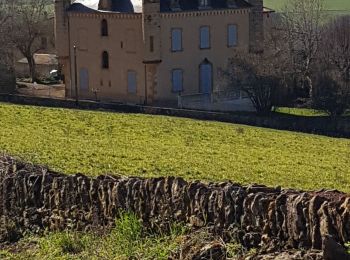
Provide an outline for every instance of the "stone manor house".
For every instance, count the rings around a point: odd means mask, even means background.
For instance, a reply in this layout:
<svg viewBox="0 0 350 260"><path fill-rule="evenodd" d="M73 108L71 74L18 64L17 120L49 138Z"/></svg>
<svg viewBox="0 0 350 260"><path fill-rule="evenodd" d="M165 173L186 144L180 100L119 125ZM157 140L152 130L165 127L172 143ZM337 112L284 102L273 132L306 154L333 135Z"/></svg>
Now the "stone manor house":
<svg viewBox="0 0 350 260"><path fill-rule="evenodd" d="M65 83L67 97L139 104L174 106L187 104L190 109L191 104L204 105L211 110L221 110L215 108L213 97L219 97L218 93L224 88L220 73L227 65L230 58L235 50L244 52L260 50L263 40L263 0L143 0L142 4L135 0L77 0L73 2L66 0L55 0L55 26L57 54ZM238 110L248 110L250 103L249 99L238 93L235 97L231 97Z"/></svg>

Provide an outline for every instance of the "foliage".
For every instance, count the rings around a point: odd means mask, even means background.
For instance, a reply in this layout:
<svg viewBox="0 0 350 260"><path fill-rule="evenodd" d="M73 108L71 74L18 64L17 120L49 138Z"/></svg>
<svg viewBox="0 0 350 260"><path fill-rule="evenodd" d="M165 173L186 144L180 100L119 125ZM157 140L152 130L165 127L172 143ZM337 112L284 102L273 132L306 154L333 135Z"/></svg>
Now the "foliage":
<svg viewBox="0 0 350 260"><path fill-rule="evenodd" d="M41 237L37 236L30 236L19 242L19 249L17 253L12 253L8 250L0 251L0 256L4 259L41 259L45 258L50 259L129 259L140 259L151 260L155 259L164 260L168 259L170 253L178 247L182 237L187 230L182 225L174 224L174 228L168 233L156 234L158 233L148 233L143 230L142 224L136 216L132 213L123 212L116 222L116 226L109 233L102 235L69 231L49 233Z"/></svg>
<svg viewBox="0 0 350 260"><path fill-rule="evenodd" d="M346 249L348 254L350 254L350 242L346 242L348 243L344 243L346 244L344 245Z"/></svg>
<svg viewBox="0 0 350 260"><path fill-rule="evenodd" d="M32 162L44 164L55 170L71 174L79 172L95 176L107 173L113 173L131 176L149 177L154 176L179 176L187 179L218 180L231 180L243 183L256 183L294 188L307 189L334 188L345 191L350 191L350 170L349 166L350 150L350 140L252 127L242 125L177 118L172 117L72 110L66 109L56 109L0 104L0 150Z"/></svg>

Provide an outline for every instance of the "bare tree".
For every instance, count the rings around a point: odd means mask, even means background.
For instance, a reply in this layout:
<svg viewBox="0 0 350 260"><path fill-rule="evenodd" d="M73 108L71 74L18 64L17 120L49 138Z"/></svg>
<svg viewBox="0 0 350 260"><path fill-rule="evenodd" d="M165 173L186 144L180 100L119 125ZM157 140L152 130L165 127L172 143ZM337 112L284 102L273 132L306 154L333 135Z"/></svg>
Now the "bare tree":
<svg viewBox="0 0 350 260"><path fill-rule="evenodd" d="M323 62L328 64L335 69L340 73L342 78L349 87L350 81L350 16L342 16L333 19L325 26L322 35L322 48L321 57L323 58Z"/></svg>
<svg viewBox="0 0 350 260"><path fill-rule="evenodd" d="M322 39L319 59L317 81L317 88L314 97L314 103L317 108L325 110L332 116L343 114L346 110L350 108L350 16L342 16L333 19L324 26L322 33Z"/></svg>
<svg viewBox="0 0 350 260"><path fill-rule="evenodd" d="M313 87L311 75L311 71L312 65L316 58L319 50L321 37L321 28L324 21L323 11L324 7L323 0L288 0L282 19L283 19L283 29L285 33L285 38L288 43L288 48L292 58L295 72L301 77L302 87L307 89L309 92L309 96L312 97L313 93Z"/></svg>
<svg viewBox="0 0 350 260"><path fill-rule="evenodd" d="M276 90L281 84L281 78L277 77L276 72L278 70L275 66L276 64L272 58L263 53L237 53L234 58L231 59L228 72L226 74L230 79L232 85L247 95L256 109L258 113L269 113L275 104Z"/></svg>
<svg viewBox="0 0 350 260"><path fill-rule="evenodd" d="M36 73L34 55L37 52L42 49L41 39L46 33L45 24L47 21L47 8L52 1L46 0L16 0L11 9L12 13L10 27L10 40L14 46L18 49L23 56L27 59L32 80L35 81L36 79Z"/></svg>
<svg viewBox="0 0 350 260"><path fill-rule="evenodd" d="M8 2L4 0L0 0L0 28L3 28L8 20L10 19L11 15L9 11L9 3L6 3Z"/></svg>
<svg viewBox="0 0 350 260"><path fill-rule="evenodd" d="M12 49L11 40L9 36L10 31L11 32L10 28L10 24L13 13L12 8L14 2L10 2L5 0L0 0L0 36L1 34L0 41L0 64L8 68L12 67Z"/></svg>
<svg viewBox="0 0 350 260"><path fill-rule="evenodd" d="M231 58L227 68L222 74L225 81L229 89L243 92L249 97L257 112L262 113L270 113L272 107L279 104L279 96L287 90L286 85L292 71L291 70L290 60L286 51L285 42L281 36L281 31L276 29L275 25L271 24L271 27L267 30L265 30L264 52L254 53L238 52L234 53L232 58Z"/></svg>

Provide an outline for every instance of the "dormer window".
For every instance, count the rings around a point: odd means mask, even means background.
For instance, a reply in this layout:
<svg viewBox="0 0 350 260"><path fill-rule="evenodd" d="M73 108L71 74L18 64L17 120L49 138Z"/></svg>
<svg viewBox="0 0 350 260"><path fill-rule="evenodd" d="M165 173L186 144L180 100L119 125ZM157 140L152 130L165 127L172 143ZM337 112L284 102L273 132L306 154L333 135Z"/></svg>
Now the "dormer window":
<svg viewBox="0 0 350 260"><path fill-rule="evenodd" d="M230 8L237 8L237 5L236 0L227 0L227 7Z"/></svg>
<svg viewBox="0 0 350 260"><path fill-rule="evenodd" d="M199 9L207 9L211 8L210 4L210 0L199 0Z"/></svg>
<svg viewBox="0 0 350 260"><path fill-rule="evenodd" d="M181 9L180 5L179 0L171 0L171 4L170 7L172 11L181 11Z"/></svg>

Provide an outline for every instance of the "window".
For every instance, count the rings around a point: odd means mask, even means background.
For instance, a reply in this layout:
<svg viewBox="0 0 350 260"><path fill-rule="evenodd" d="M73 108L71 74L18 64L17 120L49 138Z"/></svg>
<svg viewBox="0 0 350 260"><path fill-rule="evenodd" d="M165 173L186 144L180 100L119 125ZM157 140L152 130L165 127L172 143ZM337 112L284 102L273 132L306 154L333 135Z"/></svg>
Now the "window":
<svg viewBox="0 0 350 260"><path fill-rule="evenodd" d="M102 68L104 69L108 69L109 67L109 55L107 51L104 51L102 54Z"/></svg>
<svg viewBox="0 0 350 260"><path fill-rule="evenodd" d="M87 91L89 88L89 81L88 70L86 68L82 68L81 67L79 75L80 73L79 87L81 91Z"/></svg>
<svg viewBox="0 0 350 260"><path fill-rule="evenodd" d="M208 26L202 26L200 29L200 48L203 49L209 49L210 47L210 27Z"/></svg>
<svg viewBox="0 0 350 260"><path fill-rule="evenodd" d="M108 25L107 20L103 19L101 22L101 36L108 36Z"/></svg>
<svg viewBox="0 0 350 260"><path fill-rule="evenodd" d="M172 70L172 91L175 92L179 92L183 91L183 70L181 69L176 69Z"/></svg>
<svg viewBox="0 0 350 260"><path fill-rule="evenodd" d="M154 37L152 36L150 36L150 52L154 52Z"/></svg>
<svg viewBox="0 0 350 260"><path fill-rule="evenodd" d="M210 0L199 0L199 9L205 8L209 8L210 6Z"/></svg>
<svg viewBox="0 0 350 260"><path fill-rule="evenodd" d="M228 25L228 47L232 47L237 46L237 27L238 26L230 24L232 25Z"/></svg>
<svg viewBox="0 0 350 260"><path fill-rule="evenodd" d="M137 81L136 72L132 70L129 70L127 73L127 81L128 93L131 93L136 94L137 90Z"/></svg>
<svg viewBox="0 0 350 260"><path fill-rule="evenodd" d="M171 50L175 52L176 51L182 51L182 29L176 28L175 28L171 30Z"/></svg>

